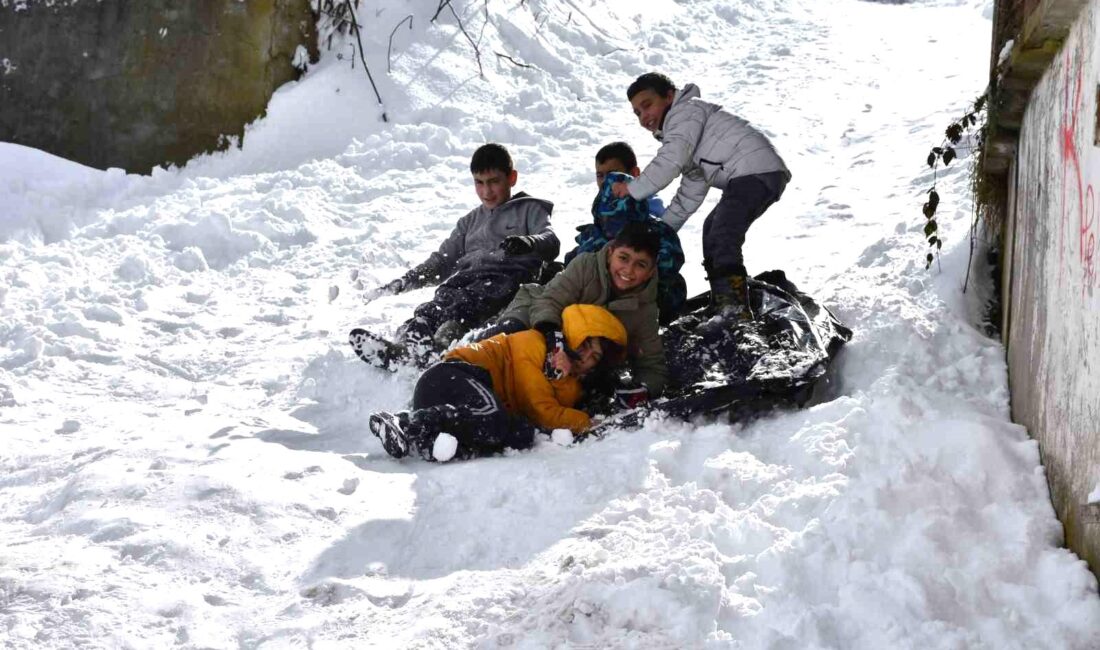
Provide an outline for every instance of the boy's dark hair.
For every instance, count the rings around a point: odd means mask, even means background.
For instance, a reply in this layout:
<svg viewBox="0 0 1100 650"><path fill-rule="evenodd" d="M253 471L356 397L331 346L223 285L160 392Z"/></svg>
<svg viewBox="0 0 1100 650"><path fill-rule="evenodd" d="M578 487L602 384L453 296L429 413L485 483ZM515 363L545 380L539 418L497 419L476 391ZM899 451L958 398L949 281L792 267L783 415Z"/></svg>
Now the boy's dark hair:
<svg viewBox="0 0 1100 650"><path fill-rule="evenodd" d="M655 72L650 72L640 76L627 88L627 95L628 101L633 99L634 96L645 90L651 90L661 97L665 97L671 91L675 91L676 87L669 77L661 73Z"/></svg>
<svg viewBox="0 0 1100 650"><path fill-rule="evenodd" d="M603 146L596 154L595 159L597 164L603 164L609 160L614 159L622 162L625 166L624 172L629 173L631 169L637 167L637 158L633 149L628 143L620 141L616 141Z"/></svg>
<svg viewBox="0 0 1100 650"><path fill-rule="evenodd" d="M656 263L659 254L661 243L661 238L656 228L645 222L631 222L626 224L608 244L609 249L625 246L636 251L648 253Z"/></svg>
<svg viewBox="0 0 1100 650"><path fill-rule="evenodd" d="M471 174L475 174L496 171L500 171L507 175L511 173L514 169L513 161L507 149L502 145L495 143L488 143L478 148L474 153L471 159L470 168Z"/></svg>

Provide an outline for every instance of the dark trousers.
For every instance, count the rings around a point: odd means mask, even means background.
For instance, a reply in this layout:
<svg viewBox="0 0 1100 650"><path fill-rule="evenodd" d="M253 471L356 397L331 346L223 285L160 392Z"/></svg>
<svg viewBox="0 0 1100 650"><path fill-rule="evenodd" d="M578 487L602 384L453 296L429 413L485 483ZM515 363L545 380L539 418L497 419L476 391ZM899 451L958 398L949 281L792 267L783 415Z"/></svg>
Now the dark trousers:
<svg viewBox="0 0 1100 650"><path fill-rule="evenodd" d="M703 225L703 243L704 265L710 277L722 277L732 275L747 275L742 251L747 231L753 222L767 210L774 202L778 201L784 190L789 176L783 172L770 172L731 179L716 206L706 218Z"/></svg>
<svg viewBox="0 0 1100 650"><path fill-rule="evenodd" d="M507 258L498 263L456 272L443 281L437 289L431 301L420 305L414 311L414 317L402 326L403 339L421 342L432 339L440 325L449 321L457 321L461 326L451 332L456 337L460 336L471 328L484 322L498 313L511 302L522 283L535 281L541 264L528 258Z"/></svg>
<svg viewBox="0 0 1100 650"><path fill-rule="evenodd" d="M428 368L419 378L413 394L413 411L410 415L410 431L427 446L440 433L449 433L459 441L456 457L467 458L491 455L502 452L507 448L524 449L533 445L536 428L520 416L513 416L506 411L493 390L491 376L487 371L475 365L459 361L446 361Z"/></svg>

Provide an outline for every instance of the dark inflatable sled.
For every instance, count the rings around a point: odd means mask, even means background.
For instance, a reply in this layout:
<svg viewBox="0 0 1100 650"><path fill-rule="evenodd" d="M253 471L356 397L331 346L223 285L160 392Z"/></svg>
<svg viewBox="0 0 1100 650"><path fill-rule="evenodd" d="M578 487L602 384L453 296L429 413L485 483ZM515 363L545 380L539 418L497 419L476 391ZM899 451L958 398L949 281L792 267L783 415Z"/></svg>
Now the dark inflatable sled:
<svg viewBox="0 0 1100 650"><path fill-rule="evenodd" d="M711 316L708 312L709 291L685 302L683 313L662 332L671 378L665 396L655 401L646 409L618 414L597 428L596 435L609 428L636 425L650 413L656 410L685 420L697 415L727 416L730 421L739 421L779 408L803 407L812 398L815 385L826 375L829 365L852 334L831 312L797 289L779 269L760 274L750 280L750 302L756 320L745 322Z"/></svg>

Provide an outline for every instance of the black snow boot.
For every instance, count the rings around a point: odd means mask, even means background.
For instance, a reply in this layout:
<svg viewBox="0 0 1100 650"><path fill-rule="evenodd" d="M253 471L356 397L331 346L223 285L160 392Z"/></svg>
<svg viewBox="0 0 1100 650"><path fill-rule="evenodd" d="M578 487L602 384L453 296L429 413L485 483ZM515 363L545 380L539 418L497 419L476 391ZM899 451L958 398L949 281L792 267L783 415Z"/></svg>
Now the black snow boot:
<svg viewBox="0 0 1100 650"><path fill-rule="evenodd" d="M349 334L349 342L358 357L369 365L394 372L400 364L407 362L409 356L406 347L391 342L378 335L361 328L355 328Z"/></svg>
<svg viewBox="0 0 1100 650"><path fill-rule="evenodd" d="M742 321L751 321L755 318L751 309L748 280L746 274L734 274L725 275L714 275L710 276L711 296L711 308L714 313L725 316L730 316Z"/></svg>
<svg viewBox="0 0 1100 650"><path fill-rule="evenodd" d="M435 331L429 323L420 317L415 317L404 325L398 332L398 339L405 350L405 361L421 369L426 368L437 360L442 348L437 345L434 339Z"/></svg>
<svg viewBox="0 0 1100 650"><path fill-rule="evenodd" d="M407 430L409 426L409 418L406 412L392 413L381 411L369 415L369 427L372 433L382 441L384 450L391 456L399 459L408 455L411 447Z"/></svg>
<svg viewBox="0 0 1100 650"><path fill-rule="evenodd" d="M369 415L369 425L372 433L380 439L386 452L394 458L403 458L409 455L416 455L425 460L434 461L433 450L436 438L442 433L456 428L465 411L449 405L440 405L407 412L390 413L382 411Z"/></svg>

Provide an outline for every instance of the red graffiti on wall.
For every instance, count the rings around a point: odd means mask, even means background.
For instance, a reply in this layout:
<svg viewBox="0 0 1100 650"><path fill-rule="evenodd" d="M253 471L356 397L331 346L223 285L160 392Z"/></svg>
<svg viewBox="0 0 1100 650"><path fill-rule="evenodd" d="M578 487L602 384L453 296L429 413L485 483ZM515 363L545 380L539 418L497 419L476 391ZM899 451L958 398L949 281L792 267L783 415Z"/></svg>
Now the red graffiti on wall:
<svg viewBox="0 0 1100 650"><path fill-rule="evenodd" d="M1096 282L1096 270L1094 256L1096 249L1095 217L1096 207L1095 193L1092 185L1085 186L1081 168L1080 155L1077 143L1077 129L1082 101L1083 79L1081 66L1071 60L1068 51L1065 56L1065 83L1062 122L1060 129L1061 154L1063 165L1062 200L1062 213L1059 256L1060 264L1064 266L1065 230L1070 213L1075 210L1077 217L1078 262L1081 268L1082 295L1091 291ZM1076 191L1076 205L1072 207L1065 198L1068 191ZM1075 78L1071 81L1071 67L1076 69Z"/></svg>

